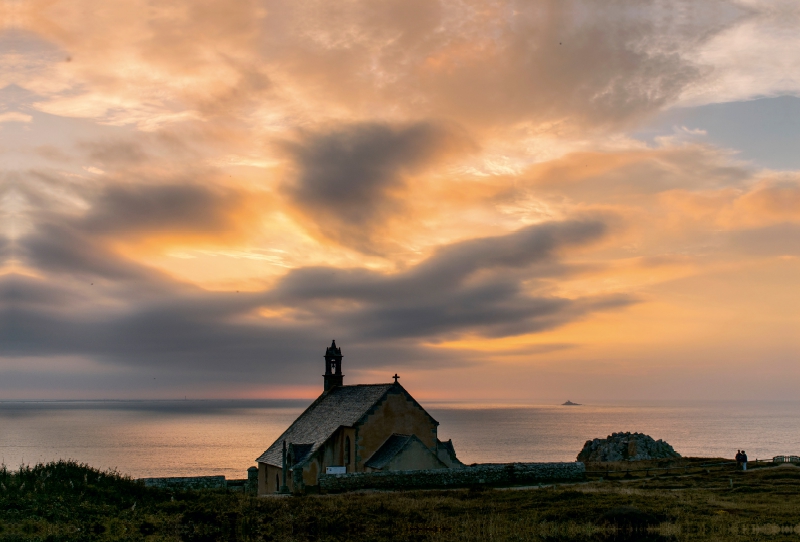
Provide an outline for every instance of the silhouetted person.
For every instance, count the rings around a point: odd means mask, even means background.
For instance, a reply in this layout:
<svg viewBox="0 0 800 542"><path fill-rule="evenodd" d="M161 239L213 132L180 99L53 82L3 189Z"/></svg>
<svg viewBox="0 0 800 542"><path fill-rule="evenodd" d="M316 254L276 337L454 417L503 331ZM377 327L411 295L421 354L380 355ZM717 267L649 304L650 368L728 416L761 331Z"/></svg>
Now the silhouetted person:
<svg viewBox="0 0 800 542"><path fill-rule="evenodd" d="M737 469L738 471L741 467L742 461L741 457L742 453L741 450L737 450L737 452L735 456L735 458L737 465Z"/></svg>
<svg viewBox="0 0 800 542"><path fill-rule="evenodd" d="M746 472L747 466L747 460L748 462L747 456L744 450L741 451L742 470Z"/></svg>

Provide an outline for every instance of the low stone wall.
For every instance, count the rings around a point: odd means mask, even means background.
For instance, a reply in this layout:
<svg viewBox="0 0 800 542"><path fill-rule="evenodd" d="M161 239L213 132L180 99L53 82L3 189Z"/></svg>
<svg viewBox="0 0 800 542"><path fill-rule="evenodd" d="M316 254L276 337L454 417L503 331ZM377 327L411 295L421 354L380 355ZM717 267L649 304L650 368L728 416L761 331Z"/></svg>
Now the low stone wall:
<svg viewBox="0 0 800 542"><path fill-rule="evenodd" d="M157 487L163 489L181 490L226 489L230 491L238 491L256 493L258 484L258 471L257 467L251 467L247 469L247 478L241 479L227 479L223 476L172 477L150 478L142 478L137 480L149 487Z"/></svg>
<svg viewBox="0 0 800 542"><path fill-rule="evenodd" d="M145 486L166 489L185 490L194 489L226 489L226 481L225 476L201 476L199 477L176 477L154 478L145 478L139 479Z"/></svg>
<svg viewBox="0 0 800 542"><path fill-rule="evenodd" d="M478 485L503 486L508 485L520 485L543 482L562 481L582 481L585 477L585 467L582 462L572 463L531 463L485 464L459 468L410 471L375 472L371 473L324 474L319 477L319 489L323 492L343 492L364 489L399 490L468 487Z"/></svg>
<svg viewBox="0 0 800 542"><path fill-rule="evenodd" d="M234 491L247 492L251 491L250 483L249 483L248 479L226 479L226 489L230 491Z"/></svg>

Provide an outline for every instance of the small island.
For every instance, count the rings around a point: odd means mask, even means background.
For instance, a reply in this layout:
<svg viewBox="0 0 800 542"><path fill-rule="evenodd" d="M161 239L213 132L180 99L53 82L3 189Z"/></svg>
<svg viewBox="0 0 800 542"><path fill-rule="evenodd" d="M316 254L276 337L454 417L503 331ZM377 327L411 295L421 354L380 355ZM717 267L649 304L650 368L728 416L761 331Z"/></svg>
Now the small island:
<svg viewBox="0 0 800 542"><path fill-rule="evenodd" d="M566 402L562 403L562 406L581 406L581 404L572 402L573 401L567 400Z"/></svg>

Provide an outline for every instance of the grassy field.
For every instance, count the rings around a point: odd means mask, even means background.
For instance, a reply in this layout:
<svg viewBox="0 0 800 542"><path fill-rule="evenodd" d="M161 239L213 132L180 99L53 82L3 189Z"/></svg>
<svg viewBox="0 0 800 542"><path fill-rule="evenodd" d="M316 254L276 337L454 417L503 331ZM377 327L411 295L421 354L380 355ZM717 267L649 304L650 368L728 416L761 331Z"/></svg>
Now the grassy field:
<svg viewBox="0 0 800 542"><path fill-rule="evenodd" d="M177 541L280 540L411 540L548 540L624 541L629 540L797 540L800 536L800 468L792 466L760 468L742 474L728 467L704 468L697 466L709 460L686 460L670 463L672 470L627 474L630 464L589 466L592 471L612 471L583 484L536 488L477 488L458 490L258 498L248 495L218 491L174 492L148 488L115 473L103 473L77 463L63 462L12 471L0 470L0 541L23 540L173 540ZM657 468L659 463L638 464Z"/></svg>

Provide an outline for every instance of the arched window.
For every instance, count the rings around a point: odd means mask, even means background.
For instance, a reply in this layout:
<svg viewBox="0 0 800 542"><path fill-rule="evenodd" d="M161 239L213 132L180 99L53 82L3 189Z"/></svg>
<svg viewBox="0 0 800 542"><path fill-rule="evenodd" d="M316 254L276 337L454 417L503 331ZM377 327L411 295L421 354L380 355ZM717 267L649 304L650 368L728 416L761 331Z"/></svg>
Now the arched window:
<svg viewBox="0 0 800 542"><path fill-rule="evenodd" d="M344 454L344 459L345 465L349 465L351 461L351 445L349 436L347 436L345 441Z"/></svg>

